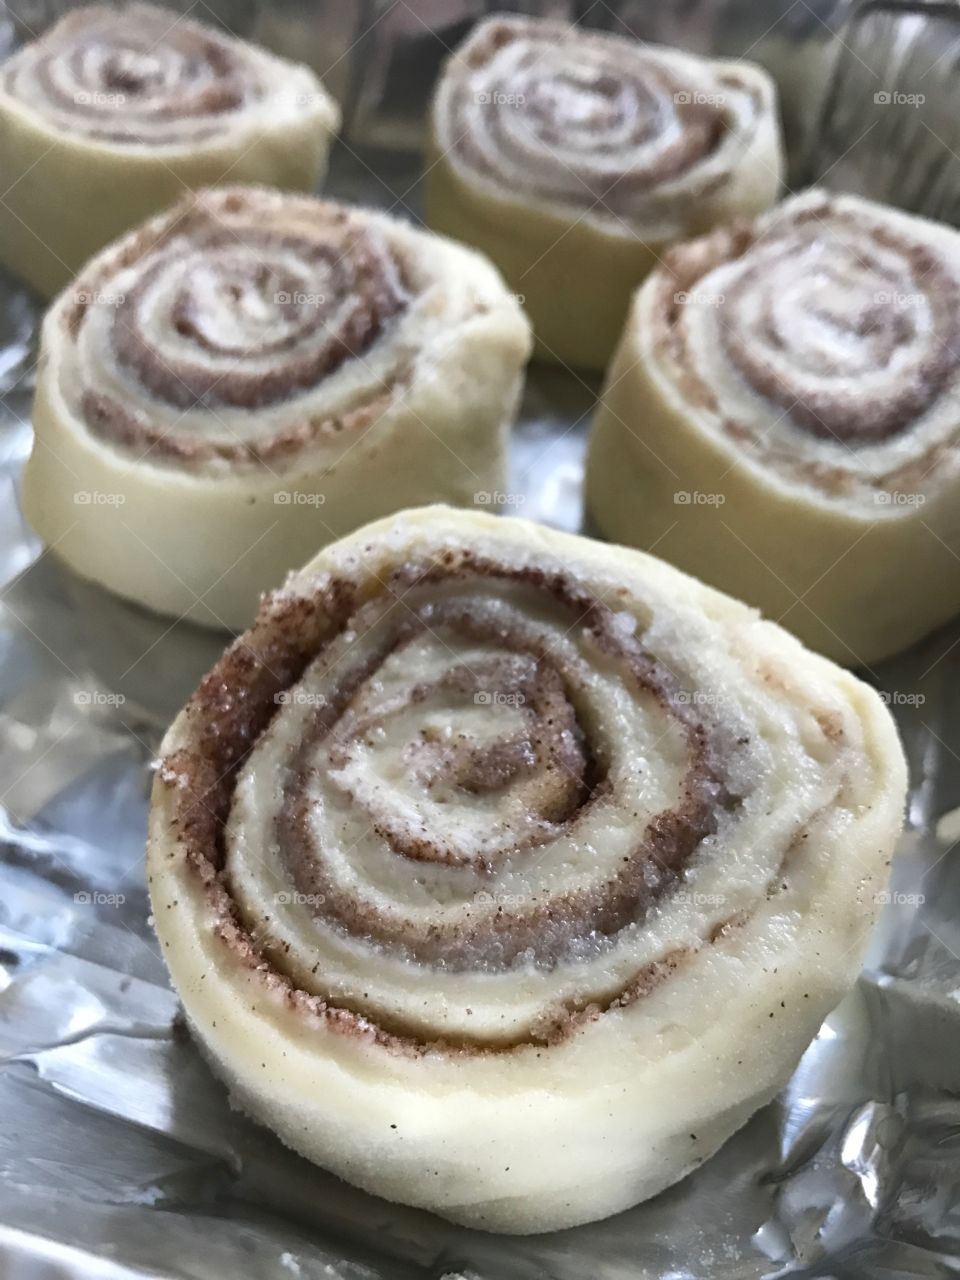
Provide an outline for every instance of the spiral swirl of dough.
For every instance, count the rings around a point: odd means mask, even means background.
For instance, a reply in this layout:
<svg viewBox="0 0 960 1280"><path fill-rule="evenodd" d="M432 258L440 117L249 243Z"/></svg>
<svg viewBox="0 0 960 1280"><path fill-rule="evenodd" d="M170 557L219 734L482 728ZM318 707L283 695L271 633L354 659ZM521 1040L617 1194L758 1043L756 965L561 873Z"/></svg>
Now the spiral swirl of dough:
<svg viewBox="0 0 960 1280"><path fill-rule="evenodd" d="M688 218L681 203L724 182L765 110L758 86L732 66L714 68L676 54L550 22L505 19L488 22L463 50L442 84L436 109L440 147L504 192L522 191L548 204L609 213L632 224L663 232L664 224Z"/></svg>
<svg viewBox="0 0 960 1280"><path fill-rule="evenodd" d="M311 83L298 74L282 76L281 65L256 48L149 3L120 6L91 5L66 15L55 27L12 57L1 70L3 90L58 132L123 145L154 148L195 146L241 126L248 115L283 116L293 114L311 90Z"/></svg>
<svg viewBox="0 0 960 1280"><path fill-rule="evenodd" d="M299 1150L372 1191L480 1226L526 1232L600 1217L665 1187L720 1143L781 1083L855 965L873 881L897 826L904 779L895 736L879 699L747 611L647 557L505 519L429 507L374 524L327 551L264 605L256 624L206 678L164 741L153 803L148 861L157 931L195 1032L239 1099Z"/></svg>
<svg viewBox="0 0 960 1280"><path fill-rule="evenodd" d="M884 208L816 192L789 201L752 225L726 228L669 252L640 305L665 371L690 402L714 414L725 432L749 444L753 455L834 491L906 484L909 471L925 476L935 453L955 434L958 411L957 352L960 348L960 276L955 247L934 227Z"/></svg>
<svg viewBox="0 0 960 1280"><path fill-rule="evenodd" d="M256 188L222 188L188 197L170 217L159 220L99 259L78 280L63 320L69 343L71 378L64 391L91 432L150 460L197 468L218 463L269 463L296 452L311 442L365 422L401 377L409 336L398 327L411 297L402 260L377 223L346 207Z"/></svg>
<svg viewBox="0 0 960 1280"><path fill-rule="evenodd" d="M478 254L382 213L253 185L199 190L101 252L46 314L34 415L35 445L24 477L23 504L33 525L80 573L156 610L240 630L249 624L260 598L319 546L377 516L433 499L468 504L504 491L507 430L520 392L530 327L493 267Z"/></svg>
<svg viewBox="0 0 960 1280"><path fill-rule="evenodd" d="M194 699L194 724L207 726L209 752L189 748L164 763L162 776L185 785L180 800L205 833L195 855L223 864L224 909L243 937L292 987L410 1041L442 1039L476 1048L546 1041L568 1033L588 1010L619 1008L641 995L650 982L767 898L804 826L841 786L842 730L829 711L810 730L826 757L836 757L808 793L754 781L769 776L768 747L751 731L748 699L720 698L700 685L696 661L649 642L650 601L606 601L560 566L441 551L381 570L376 592L360 580L321 584L314 595L267 609L251 644L227 657ZM733 892L724 855L760 804L780 812L750 877L738 866ZM261 636L272 644L268 667L251 690L249 655ZM710 884L706 910L691 913L683 887L690 876ZM223 798L196 811L213 778ZM238 741L248 754L233 773L228 765Z"/></svg>

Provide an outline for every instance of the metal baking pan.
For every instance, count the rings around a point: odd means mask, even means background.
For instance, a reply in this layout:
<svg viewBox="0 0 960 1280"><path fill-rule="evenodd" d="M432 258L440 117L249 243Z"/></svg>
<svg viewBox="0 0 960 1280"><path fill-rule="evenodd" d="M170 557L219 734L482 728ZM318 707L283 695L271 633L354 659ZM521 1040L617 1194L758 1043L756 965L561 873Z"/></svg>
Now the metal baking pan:
<svg viewBox="0 0 960 1280"><path fill-rule="evenodd" d="M148 919L142 852L152 762L163 727L220 649L224 637L153 617L72 576L43 550L18 515L18 475L30 443L29 408L38 308L25 291L2 279L0 295L0 930L0 1272L4 1280L191 1278L351 1280L768 1280L785 1275L836 1280L931 1280L960 1275L960 742L960 629L952 627L870 673L900 722L912 772L908 822L883 916L858 988L826 1023L786 1090L698 1172L653 1201L605 1222L547 1236L508 1239L468 1231L357 1192L288 1152L271 1134L235 1114L185 1034ZM955 90L960 11L952 3L848 5L827 0L683 0L673 5L547 2L516 6L708 52L746 54L768 65L782 84L793 187L815 179L951 219L960 203L960 126ZM329 192L417 218L423 111L440 58L490 6L475 0L272 0L209 0L179 6L314 64L345 106L345 133L334 154ZM510 500L517 513L569 529L581 528L582 456L597 384L564 370L533 368L514 438ZM44 0L14 0L0 21L0 51L42 28L64 7ZM886 112L876 94L923 94L923 106Z"/></svg>

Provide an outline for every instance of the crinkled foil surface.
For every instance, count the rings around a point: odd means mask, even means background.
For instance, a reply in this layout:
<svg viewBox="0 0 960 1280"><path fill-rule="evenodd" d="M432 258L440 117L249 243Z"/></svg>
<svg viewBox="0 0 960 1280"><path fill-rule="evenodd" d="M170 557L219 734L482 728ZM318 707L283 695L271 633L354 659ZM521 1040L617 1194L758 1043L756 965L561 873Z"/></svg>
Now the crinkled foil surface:
<svg viewBox="0 0 960 1280"><path fill-rule="evenodd" d="M148 917L142 852L151 769L163 727L224 643L225 638L152 617L75 578L41 549L18 515L18 473L30 444L29 411L37 310L23 290L0 280L0 1197L0 1276L5 1280L320 1277L330 1280L767 1280L786 1275L841 1280L921 1280L960 1275L960 647L958 626L865 675L883 690L899 720L912 770L908 819L889 895L860 984L824 1026L786 1090L698 1172L654 1201L603 1223L547 1236L508 1239L470 1232L359 1193L286 1151L270 1134L234 1113L183 1031ZM947 216L960 193L955 74L958 13L941 3L921 17L902 4L874 4L853 20L843 5L813 1L583 5L586 22L706 50L751 54L781 77L795 183L809 176ZM416 214L417 145L425 94L439 56L487 6L465 0L250 4L199 0L195 12L313 61L347 105L348 133L337 152L328 188L338 195ZM524 515L577 530L584 442L597 387L565 371L533 371L515 439L510 502ZM52 5L15 3L0 32L0 49L50 20ZM882 111L875 95L894 90L924 97L928 110ZM549 2L537 8L566 16L573 6Z"/></svg>

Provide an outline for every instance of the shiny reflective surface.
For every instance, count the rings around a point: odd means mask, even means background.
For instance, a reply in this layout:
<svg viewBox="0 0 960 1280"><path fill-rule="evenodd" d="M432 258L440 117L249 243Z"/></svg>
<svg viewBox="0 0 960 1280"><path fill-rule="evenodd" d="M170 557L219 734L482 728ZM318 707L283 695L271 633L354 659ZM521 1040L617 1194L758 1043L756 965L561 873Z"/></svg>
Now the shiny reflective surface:
<svg viewBox="0 0 960 1280"><path fill-rule="evenodd" d="M930 1280L960 1273L960 823L941 820L960 805L960 627L949 628L867 676L886 692L902 729L913 776L906 832L864 978L807 1052L788 1089L696 1174L654 1201L609 1221L550 1236L506 1239L473 1233L365 1196L287 1152L270 1134L235 1114L183 1030L148 918L142 852L151 763L164 724L217 653L225 638L136 610L68 574L21 524L15 501L16 478L28 447L31 307L6 281L0 289L0 490L0 887L0 1274L13 1280L77 1277L129 1280L140 1276L397 1280L466 1276L494 1280L755 1280L790 1275L848 1280ZM514 477L502 508L571 529L579 528L582 456L596 384L564 370L537 370L531 378L514 444ZM400 157L357 151L337 155L331 186L337 194L392 208L416 207L416 172Z"/></svg>

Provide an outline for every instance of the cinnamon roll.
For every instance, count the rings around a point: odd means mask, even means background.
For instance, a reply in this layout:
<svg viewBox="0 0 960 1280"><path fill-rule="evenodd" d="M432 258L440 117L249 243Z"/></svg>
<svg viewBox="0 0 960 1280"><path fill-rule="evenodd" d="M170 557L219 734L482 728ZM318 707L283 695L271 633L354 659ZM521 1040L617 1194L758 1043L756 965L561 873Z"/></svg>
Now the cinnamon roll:
<svg viewBox="0 0 960 1280"><path fill-rule="evenodd" d="M499 16L481 23L450 59L437 87L432 112L432 152L426 173L429 225L483 249L499 267L531 316L541 357L573 365L604 368L620 333L633 289L658 261L666 245L740 214L753 215L772 204L782 179L782 152L773 82L763 70L747 62L709 60L547 20Z"/></svg>
<svg viewBox="0 0 960 1280"><path fill-rule="evenodd" d="M529 324L491 265L474 252L382 214L257 187L223 187L196 193L102 252L58 299L44 321L34 415L35 441L22 486L25 512L36 531L75 571L157 611L211 625L245 627L260 595L322 545L370 519L417 502L440 500L468 504L504 487L505 438L529 351Z"/></svg>
<svg viewBox="0 0 960 1280"><path fill-rule="evenodd" d="M330 141L339 124L339 110L311 70L165 9L140 2L120 6L94 5L74 10L0 66L0 170L5 190L0 207L0 263L48 297L64 286L92 254L137 223L171 205L184 191L222 181L261 182L292 189L312 190L324 173Z"/></svg>
<svg viewBox="0 0 960 1280"><path fill-rule="evenodd" d="M905 767L892 720L877 694L748 609L649 557L511 519L429 507L382 520L329 547L262 605L254 625L208 675L164 738L151 806L148 870L157 935L195 1036L240 1106L272 1127L287 1144L364 1189L479 1228L525 1233L601 1218L654 1194L700 1163L782 1085L827 1012L853 980L901 818Z"/></svg>
<svg viewBox="0 0 960 1280"><path fill-rule="evenodd" d="M960 609L960 236L955 230L854 197L813 191L786 202L753 223L724 228L673 250L638 292L602 397L590 445L587 487L589 507L602 532L617 541L652 549L680 567L760 607L812 646L845 664L869 663L908 645Z"/></svg>

